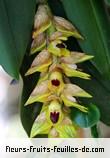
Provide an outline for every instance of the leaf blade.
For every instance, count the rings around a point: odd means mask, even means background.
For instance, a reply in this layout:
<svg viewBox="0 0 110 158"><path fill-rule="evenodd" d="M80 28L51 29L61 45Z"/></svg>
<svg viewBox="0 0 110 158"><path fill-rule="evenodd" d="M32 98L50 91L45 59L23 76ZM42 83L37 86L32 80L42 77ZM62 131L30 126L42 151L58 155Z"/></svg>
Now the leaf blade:
<svg viewBox="0 0 110 158"><path fill-rule="evenodd" d="M0 40L0 63L9 74L15 78L18 79L19 75L19 71L22 61L23 58L26 51L27 45L28 47L31 31L32 27L36 1L35 0L29 1L23 0L22 2L21 0L16 2L13 0L7 1L9 0L1 0L0 3L0 35L1 33Z"/></svg>
<svg viewBox="0 0 110 158"><path fill-rule="evenodd" d="M72 109L71 112L71 117L72 121L78 125L83 128L86 128L94 126L99 120L100 118L100 114L98 109L95 105L91 104L90 104L88 108L88 113L86 113L79 111L75 109Z"/></svg>
<svg viewBox="0 0 110 158"><path fill-rule="evenodd" d="M94 1L96 0L90 1L92 0L86 0L84 4L83 0L73 0L75 1L70 0L68 4L68 2L67 0L63 0L62 3L64 7L68 17L79 29L82 35L84 36L85 40L83 41L79 41L79 43L81 47L83 50L84 51L95 56L92 62L99 72L107 79L109 79L110 59L109 61L110 56L110 52L109 51L110 47L109 43L109 39L110 25L108 17L102 0L98 4L98 0ZM73 11L74 9L74 13Z"/></svg>

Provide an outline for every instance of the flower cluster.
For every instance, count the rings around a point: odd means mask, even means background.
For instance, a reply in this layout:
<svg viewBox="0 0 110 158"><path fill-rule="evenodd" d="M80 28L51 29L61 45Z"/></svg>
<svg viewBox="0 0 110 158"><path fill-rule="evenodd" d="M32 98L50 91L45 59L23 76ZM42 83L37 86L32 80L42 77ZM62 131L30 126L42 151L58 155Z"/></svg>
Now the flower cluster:
<svg viewBox="0 0 110 158"><path fill-rule="evenodd" d="M68 77L78 77L84 79L90 79L90 75L80 71L76 64L92 58L94 56L90 56L83 53L71 51L68 50L65 41L68 40L68 37L72 36L78 39L83 39L83 38L72 24L64 18L56 16L52 16L52 15L47 5L39 5L35 18L34 29L32 37L33 37L33 41L31 47L31 54L35 53L40 52L35 58L32 63L31 67L29 69L26 73L26 76L36 72L40 72L40 77L38 82L35 88L31 94L25 105L31 104L35 102L39 102L43 103L42 109L40 113L36 119L32 127L31 134L31 138L39 134L48 134L48 137L59 137L61 138L76 137L77 133L77 127L71 120L69 115L71 111L70 107L76 108L84 112L88 112L88 108L79 104L76 97L90 97L92 96L76 85L71 83Z"/></svg>

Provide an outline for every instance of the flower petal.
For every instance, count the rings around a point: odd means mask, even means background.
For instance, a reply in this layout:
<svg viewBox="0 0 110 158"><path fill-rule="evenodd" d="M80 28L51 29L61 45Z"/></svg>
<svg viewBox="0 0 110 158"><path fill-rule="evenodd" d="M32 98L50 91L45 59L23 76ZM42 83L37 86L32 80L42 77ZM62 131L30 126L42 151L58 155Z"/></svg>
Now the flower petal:
<svg viewBox="0 0 110 158"><path fill-rule="evenodd" d="M49 16L48 12L47 5L39 5L37 12L35 16L35 20L34 27L35 31L33 33L33 38L34 38L39 34L43 32L48 29L51 25L51 18Z"/></svg>
<svg viewBox="0 0 110 158"><path fill-rule="evenodd" d="M86 73L75 70L71 67L70 68L69 64L63 64L62 62L61 66L65 74L69 77L77 77L85 79L90 79L90 75Z"/></svg>
<svg viewBox="0 0 110 158"><path fill-rule="evenodd" d="M68 116L64 117L64 118L61 124L64 125L72 125L72 122Z"/></svg>
<svg viewBox="0 0 110 158"><path fill-rule="evenodd" d="M31 94L31 95L25 104L25 106L31 104L35 102L44 102L48 100L48 98L51 94L48 89L48 81L46 81L42 82L42 83L37 85Z"/></svg>
<svg viewBox="0 0 110 158"><path fill-rule="evenodd" d="M59 57L61 56L61 52L60 48L57 47L57 44L61 44L62 42L60 40L56 40L56 41L51 42L48 47L49 48L47 48L49 52L56 56L60 56Z"/></svg>
<svg viewBox="0 0 110 158"><path fill-rule="evenodd" d="M48 134L51 127L51 125L46 121L46 117L45 114L46 116L45 112L41 113L40 114L35 121L32 127L30 136L31 138L34 137L39 134Z"/></svg>
<svg viewBox="0 0 110 158"><path fill-rule="evenodd" d="M61 59L61 62L68 64L72 64L81 63L82 62L93 58L93 56L84 54L84 53L75 52L71 52L70 56L66 57L61 57L60 61Z"/></svg>
<svg viewBox="0 0 110 158"><path fill-rule="evenodd" d="M88 112L88 108L81 105L73 101L73 97L70 98L70 95L69 97L64 95L63 93L61 96L61 97L65 105L65 106L70 107L74 107L82 111L83 112Z"/></svg>
<svg viewBox="0 0 110 158"><path fill-rule="evenodd" d="M69 50L65 48L61 48L61 56L67 57L70 56L70 51Z"/></svg>
<svg viewBox="0 0 110 158"><path fill-rule="evenodd" d="M35 102L44 102L48 101L47 98L52 94L49 93L45 93L47 94L44 94L36 96L30 96L26 103L25 102L25 106L26 106Z"/></svg>
<svg viewBox="0 0 110 158"><path fill-rule="evenodd" d="M55 128L52 128L49 133L48 136L50 138L58 138L59 134Z"/></svg>
<svg viewBox="0 0 110 158"><path fill-rule="evenodd" d="M41 72L40 75L38 82L38 84L42 83L44 81L48 80L49 74L46 72Z"/></svg>
<svg viewBox="0 0 110 158"><path fill-rule="evenodd" d="M55 32L50 36L49 41L51 42L57 40L61 40L64 41L62 40L66 41L68 38L67 37L69 36L67 36L61 32L57 31Z"/></svg>
<svg viewBox="0 0 110 158"><path fill-rule="evenodd" d="M55 25L57 30L61 32L66 34L68 36L73 36L80 39L84 39L83 38L72 24L67 20L61 17L55 16L54 15L54 19Z"/></svg>
<svg viewBox="0 0 110 158"><path fill-rule="evenodd" d="M62 138L75 138L77 136L77 132L75 127L72 125L61 125L56 127L55 127L57 132L59 133L59 137Z"/></svg>
<svg viewBox="0 0 110 158"><path fill-rule="evenodd" d="M66 84L64 89L63 92L66 96L67 95L79 97L84 97L91 98L92 96L88 93L82 89L78 86L74 84Z"/></svg>
<svg viewBox="0 0 110 158"><path fill-rule="evenodd" d="M30 54L33 54L42 50L46 45L46 41L44 33L42 33L38 35L33 41L31 45L31 50Z"/></svg>
<svg viewBox="0 0 110 158"><path fill-rule="evenodd" d="M36 72L46 72L49 66L52 62L52 57L50 53L46 50L44 50L38 54L34 60L30 68L25 75L29 75Z"/></svg>

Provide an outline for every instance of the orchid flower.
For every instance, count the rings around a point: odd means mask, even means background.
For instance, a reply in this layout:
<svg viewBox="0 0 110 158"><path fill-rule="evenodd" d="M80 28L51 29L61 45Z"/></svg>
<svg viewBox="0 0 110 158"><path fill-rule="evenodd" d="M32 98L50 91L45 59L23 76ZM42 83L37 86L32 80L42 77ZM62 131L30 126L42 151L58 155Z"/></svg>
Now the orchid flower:
<svg viewBox="0 0 110 158"><path fill-rule="evenodd" d="M25 105L31 104L35 102L40 102L44 103L50 101L54 99L56 99L60 100L60 102L64 103L65 106L70 107L72 106L79 109L84 112L87 112L87 107L81 106L83 105L78 104L75 98L76 97L84 97L91 98L92 96L76 85L69 83L64 83L62 74L60 72L54 71L56 72L52 72L49 76L48 79L44 81L37 85L31 94Z"/></svg>
<svg viewBox="0 0 110 158"><path fill-rule="evenodd" d="M51 104L48 105L44 105L44 107L39 115L35 121L32 127L31 133L31 137L33 137L39 134L48 134L50 138L51 137L56 137L65 138L72 137L76 137L77 133L76 134L76 129L78 128L77 126L73 126L72 122L66 113L65 115L64 112L63 113L62 108L60 104L57 100L55 100L49 103Z"/></svg>

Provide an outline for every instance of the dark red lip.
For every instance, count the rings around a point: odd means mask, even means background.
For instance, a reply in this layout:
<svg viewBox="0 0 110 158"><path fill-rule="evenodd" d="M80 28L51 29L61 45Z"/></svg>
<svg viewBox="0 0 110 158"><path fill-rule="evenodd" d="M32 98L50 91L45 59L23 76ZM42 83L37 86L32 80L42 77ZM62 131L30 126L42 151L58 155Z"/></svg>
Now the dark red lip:
<svg viewBox="0 0 110 158"><path fill-rule="evenodd" d="M57 123L59 118L59 112L51 112L50 114L50 118L53 123Z"/></svg>
<svg viewBox="0 0 110 158"><path fill-rule="evenodd" d="M61 85L60 84L60 81L56 79L55 79L51 81L52 85L57 86Z"/></svg>

